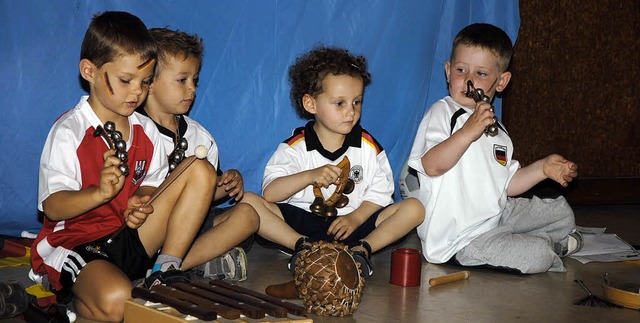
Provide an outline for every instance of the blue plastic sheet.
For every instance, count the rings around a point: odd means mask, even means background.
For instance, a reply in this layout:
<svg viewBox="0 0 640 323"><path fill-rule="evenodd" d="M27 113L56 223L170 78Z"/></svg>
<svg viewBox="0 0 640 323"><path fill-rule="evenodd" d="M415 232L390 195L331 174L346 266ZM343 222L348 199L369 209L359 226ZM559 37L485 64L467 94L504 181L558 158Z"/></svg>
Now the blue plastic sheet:
<svg viewBox="0 0 640 323"><path fill-rule="evenodd" d="M3 113L0 123L1 170L0 183L0 234L19 236L22 230L38 232L41 224L37 220L38 167L41 150L49 130L56 118L76 104L80 96L85 94L81 87L78 70L79 52L83 36L93 14L107 10L129 11L142 19L148 27L167 27L201 35L205 44L205 54L196 101L190 115L210 130L219 145L222 169L235 168L243 173L247 191L259 192L264 166L277 145L305 122L294 114L288 95L287 67L301 54L319 44L340 46L367 57L373 81L366 91L361 124L374 135L386 150L396 177L409 153L414 135L423 114L434 101L446 95L444 64L449 56L452 38L465 25L475 22L487 22L503 27L515 42L520 21L517 0L460 1L390 0L337 0L329 1L277 0L103 1L23 1L0 0L0 55L0 107ZM495 102L500 116L500 102Z"/></svg>

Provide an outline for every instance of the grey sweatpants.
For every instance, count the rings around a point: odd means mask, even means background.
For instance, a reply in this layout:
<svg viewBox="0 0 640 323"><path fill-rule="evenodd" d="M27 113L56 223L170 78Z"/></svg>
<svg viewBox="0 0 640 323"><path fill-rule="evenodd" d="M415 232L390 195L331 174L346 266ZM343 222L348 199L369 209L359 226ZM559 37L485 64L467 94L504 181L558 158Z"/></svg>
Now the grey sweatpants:
<svg viewBox="0 0 640 323"><path fill-rule="evenodd" d="M531 199L525 198L509 198L501 216L499 226L482 234L473 240L464 248L456 254L456 259L461 265L466 266L488 265L498 267L506 267L519 270L520 272L529 274L549 271L560 272L565 272L566 270L561 259L553 250L554 244L567 238L568 234L575 229L575 220L573 211L563 196L553 199L541 199L535 196Z"/></svg>

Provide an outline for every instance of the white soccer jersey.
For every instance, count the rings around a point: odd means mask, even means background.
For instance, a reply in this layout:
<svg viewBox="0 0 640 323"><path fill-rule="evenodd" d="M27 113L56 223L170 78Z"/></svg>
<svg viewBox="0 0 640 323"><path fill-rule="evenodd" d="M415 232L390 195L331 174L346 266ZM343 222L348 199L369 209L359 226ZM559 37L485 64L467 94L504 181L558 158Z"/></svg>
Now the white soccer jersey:
<svg viewBox="0 0 640 323"><path fill-rule="evenodd" d="M110 201L77 217L60 221L52 221L45 217L43 227L34 242L32 250L32 264L35 271L41 273L47 273L54 288L59 289L59 275L64 261L74 247L80 244L90 242L114 232L124 223L123 213L128 204L128 200L140 186L159 186L163 180L168 169L165 150L161 144L160 136L151 119L135 113L129 117L130 135L126 144L130 174L126 177L123 189ZM43 201L54 193L67 190L76 191L100 184L100 175L104 164L103 153L110 148L102 137L93 135L96 128L102 123L94 112L84 96L77 105L59 118L50 131L43 149L40 162L38 207L41 211Z"/></svg>
<svg viewBox="0 0 640 323"><path fill-rule="evenodd" d="M216 169L218 168L219 154L217 145L211 134L200 124L188 116L183 115L179 115L178 129L182 137L186 139L188 144L185 153L185 157L187 157L195 154L195 148L200 145L204 146L208 149L207 154L207 159ZM156 127L160 131L167 154L171 154L174 150L176 141L175 135L172 131L167 129L159 124L155 123ZM145 110L140 108L137 111L144 115L148 116Z"/></svg>
<svg viewBox="0 0 640 323"><path fill-rule="evenodd" d="M332 154L323 148L312 126L314 122L309 122L305 127L297 128L292 136L279 145L276 151L269 160L265 169L262 186L263 191L274 179L281 177L320 167L329 164L337 165L346 155L349 159L351 164L350 177L355 182L355 190L346 196L350 199L348 205L343 208L338 209L338 215L345 215L352 212L360 206L365 200L384 207L392 203L392 196L394 189L392 172L385 152L377 141L365 130L358 125L346 137L343 146ZM308 211L315 198L313 191L313 186L309 186L283 201ZM335 190L335 185L331 185L328 189L322 189L325 198L330 196Z"/></svg>
<svg viewBox="0 0 640 323"><path fill-rule="evenodd" d="M513 145L502 124L496 137L482 135L469 147L454 167L441 176L427 176L420 160L427 151L448 138L462 127L473 111L456 103L448 96L432 105L421 121L408 161L409 166L418 171L420 183L419 198L426 207L426 220L416 229L422 242L423 253L428 261L434 263L444 263L477 236L497 226L507 198L507 189L509 182L520 166L518 162L512 159Z"/></svg>

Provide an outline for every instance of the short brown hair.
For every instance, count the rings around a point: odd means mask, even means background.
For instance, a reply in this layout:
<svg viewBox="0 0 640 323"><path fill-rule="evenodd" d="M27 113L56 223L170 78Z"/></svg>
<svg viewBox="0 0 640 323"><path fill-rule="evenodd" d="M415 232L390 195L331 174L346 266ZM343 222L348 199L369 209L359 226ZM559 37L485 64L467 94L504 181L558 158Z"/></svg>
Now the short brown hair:
<svg viewBox="0 0 640 323"><path fill-rule="evenodd" d="M482 48L491 51L498 58L498 62L501 72L507 71L512 54L512 43L508 35L502 29L490 24L482 23L477 23L466 26L458 33L454 39L450 57L453 61L455 49L460 45L463 45Z"/></svg>
<svg viewBox="0 0 640 323"><path fill-rule="evenodd" d="M151 35L157 43L158 49L158 62L156 65L156 72L160 71L162 67L167 61L169 57L180 57L186 59L192 56L196 58L201 63L202 61L204 49L202 38L195 34L191 35L178 30L173 30L166 28L153 28L149 30Z"/></svg>
<svg viewBox="0 0 640 323"><path fill-rule="evenodd" d="M120 11L108 11L94 16L85 34L81 49L80 58L89 60L98 67L114 60L117 56L122 55L139 54L143 60L155 59L157 56L157 50L156 43L151 36L144 23L137 17L129 13Z"/></svg>

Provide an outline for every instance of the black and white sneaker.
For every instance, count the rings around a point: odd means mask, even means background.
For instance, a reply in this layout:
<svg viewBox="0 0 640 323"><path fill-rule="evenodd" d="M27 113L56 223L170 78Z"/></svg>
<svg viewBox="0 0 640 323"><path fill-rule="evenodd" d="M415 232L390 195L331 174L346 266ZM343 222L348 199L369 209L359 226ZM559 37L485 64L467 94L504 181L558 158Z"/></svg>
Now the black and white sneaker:
<svg viewBox="0 0 640 323"><path fill-rule="evenodd" d="M239 247L235 247L222 255L204 264L199 266L195 269L198 276L212 279L234 281L244 281L247 277L247 258L244 249Z"/></svg>
<svg viewBox="0 0 640 323"><path fill-rule="evenodd" d="M180 270L171 270L167 271L156 271L152 273L141 283L144 288L150 289L154 286L158 285L169 286L176 283L189 283L190 281L188 274Z"/></svg>

